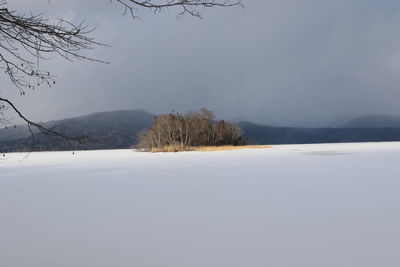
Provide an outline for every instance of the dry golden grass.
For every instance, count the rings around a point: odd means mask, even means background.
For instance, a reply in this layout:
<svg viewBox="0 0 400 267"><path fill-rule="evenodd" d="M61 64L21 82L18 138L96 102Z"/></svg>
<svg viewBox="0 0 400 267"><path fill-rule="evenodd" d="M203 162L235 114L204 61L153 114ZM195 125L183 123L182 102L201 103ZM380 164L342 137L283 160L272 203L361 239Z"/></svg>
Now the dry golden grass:
<svg viewBox="0 0 400 267"><path fill-rule="evenodd" d="M251 149L255 149L270 148L270 146L266 145L245 145L241 146L213 146L197 147L193 147L192 151L227 151L234 150Z"/></svg>
<svg viewBox="0 0 400 267"><path fill-rule="evenodd" d="M188 147L183 149L179 146L166 146L162 148L154 148L149 152L155 152L153 153L162 152L170 152L191 151L209 152L214 151L229 151L233 150L252 149L261 149L270 148L270 146L266 145L245 145L241 146L212 146L192 147Z"/></svg>
<svg viewBox="0 0 400 267"><path fill-rule="evenodd" d="M188 151L192 150L190 148L186 148L182 149L180 146L176 145L168 145L170 146L166 146L159 148L153 148L149 151L154 153L161 152L173 152L184 151Z"/></svg>

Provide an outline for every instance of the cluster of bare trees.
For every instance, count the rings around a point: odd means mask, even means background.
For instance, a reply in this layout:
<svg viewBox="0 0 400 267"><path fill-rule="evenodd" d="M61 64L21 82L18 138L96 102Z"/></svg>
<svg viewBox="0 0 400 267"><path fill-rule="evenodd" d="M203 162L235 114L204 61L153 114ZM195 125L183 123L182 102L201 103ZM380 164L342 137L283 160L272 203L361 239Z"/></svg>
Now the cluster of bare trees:
<svg viewBox="0 0 400 267"><path fill-rule="evenodd" d="M203 108L198 112L190 112L184 115L178 114L167 114L156 117L152 127L140 134L138 148L148 150L158 150L167 147L172 147L176 150L186 150L192 147L199 146L211 146L234 145L243 145L245 142L242 136L242 131L237 125L223 120L219 121L215 121L214 113L207 109Z"/></svg>

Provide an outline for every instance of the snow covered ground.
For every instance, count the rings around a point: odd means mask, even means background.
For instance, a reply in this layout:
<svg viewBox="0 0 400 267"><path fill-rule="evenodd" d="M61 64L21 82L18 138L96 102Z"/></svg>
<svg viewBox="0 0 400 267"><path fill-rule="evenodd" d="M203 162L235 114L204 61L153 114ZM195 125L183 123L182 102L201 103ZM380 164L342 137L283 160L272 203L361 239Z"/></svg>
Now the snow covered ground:
<svg viewBox="0 0 400 267"><path fill-rule="evenodd" d="M142 153L129 150L73 152L48 152L27 154L11 153L0 159L0 266L9 267L195 267L255 267L299 267L353 267L400 266L400 143L377 143L273 146L269 149L255 149L221 152L192 152L161 154Z"/></svg>

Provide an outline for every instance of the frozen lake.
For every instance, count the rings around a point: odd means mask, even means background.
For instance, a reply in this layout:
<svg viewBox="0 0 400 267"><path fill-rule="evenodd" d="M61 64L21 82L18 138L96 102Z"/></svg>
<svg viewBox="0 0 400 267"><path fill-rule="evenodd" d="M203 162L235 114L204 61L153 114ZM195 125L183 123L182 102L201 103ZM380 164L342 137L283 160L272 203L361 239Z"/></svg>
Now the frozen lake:
<svg viewBox="0 0 400 267"><path fill-rule="evenodd" d="M0 160L0 266L9 267L196 267L267 267L353 267L400 266L400 143L377 143L275 146L271 148L221 152L193 152L157 154L135 152L130 150L71 152L48 152L27 154L11 153Z"/></svg>

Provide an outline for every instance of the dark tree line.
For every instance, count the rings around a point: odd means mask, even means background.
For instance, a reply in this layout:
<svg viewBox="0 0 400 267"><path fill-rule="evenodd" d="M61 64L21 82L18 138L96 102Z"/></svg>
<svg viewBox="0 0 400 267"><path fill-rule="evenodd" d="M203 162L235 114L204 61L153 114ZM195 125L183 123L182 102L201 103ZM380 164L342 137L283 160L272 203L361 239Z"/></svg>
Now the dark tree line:
<svg viewBox="0 0 400 267"><path fill-rule="evenodd" d="M242 131L237 125L223 120L215 121L214 113L207 109L203 108L198 112L190 112L184 115L172 113L156 117L151 128L142 132L139 137L138 148L148 150L161 150L166 147L172 147L174 151L181 150L186 150L198 146L212 146L235 145L243 145L245 142L242 136Z"/></svg>

